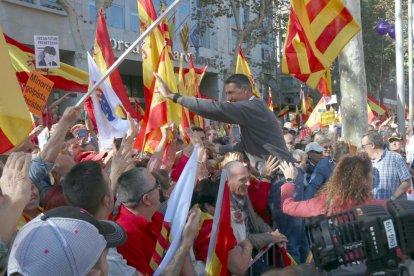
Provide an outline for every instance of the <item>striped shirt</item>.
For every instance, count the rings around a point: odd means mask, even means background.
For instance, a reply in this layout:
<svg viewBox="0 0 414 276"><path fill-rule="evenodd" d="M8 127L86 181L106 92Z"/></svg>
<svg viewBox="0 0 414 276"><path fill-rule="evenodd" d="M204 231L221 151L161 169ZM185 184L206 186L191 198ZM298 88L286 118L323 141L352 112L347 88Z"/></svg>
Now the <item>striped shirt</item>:
<svg viewBox="0 0 414 276"><path fill-rule="evenodd" d="M373 187L372 191L374 199L386 200L390 198L400 185L403 182L411 179L411 176L404 159L401 155L386 149L383 153L381 157L377 162L373 161L372 162L374 174ZM406 195L405 192L399 199L406 199Z"/></svg>

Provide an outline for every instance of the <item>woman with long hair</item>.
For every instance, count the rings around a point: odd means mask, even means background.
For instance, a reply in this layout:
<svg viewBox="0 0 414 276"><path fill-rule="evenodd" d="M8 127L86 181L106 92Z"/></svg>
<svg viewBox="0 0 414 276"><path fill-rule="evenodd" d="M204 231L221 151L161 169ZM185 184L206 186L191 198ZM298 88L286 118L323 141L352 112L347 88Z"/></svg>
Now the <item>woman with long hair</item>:
<svg viewBox="0 0 414 276"><path fill-rule="evenodd" d="M293 201L294 187L294 180L296 176L296 171L293 164L282 162L280 167L284 174L287 182L282 186L281 193L282 202L281 203L283 212L291 216L308 217L324 214L333 214L350 209L358 205L379 204L385 205L385 201L372 199L373 170L370 159L366 153L358 153L353 155L347 155L341 158L334 170L332 176L316 195L311 199L303 201Z"/></svg>

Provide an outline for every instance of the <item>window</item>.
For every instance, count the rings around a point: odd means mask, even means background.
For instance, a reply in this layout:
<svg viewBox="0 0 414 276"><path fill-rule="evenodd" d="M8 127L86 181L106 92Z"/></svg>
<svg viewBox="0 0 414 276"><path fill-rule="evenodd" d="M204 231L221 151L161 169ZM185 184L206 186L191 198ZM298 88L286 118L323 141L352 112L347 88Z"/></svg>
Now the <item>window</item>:
<svg viewBox="0 0 414 276"><path fill-rule="evenodd" d="M95 22L96 22L97 18L97 13L95 0L90 0L89 3L89 15L90 21Z"/></svg>
<svg viewBox="0 0 414 276"><path fill-rule="evenodd" d="M63 11L63 10L62 6L58 3L58 0L40 0L40 6L46 7L52 9L60 10ZM28 2L27 0L26 2Z"/></svg>
<svg viewBox="0 0 414 276"><path fill-rule="evenodd" d="M115 28L122 29L124 28L124 8L118 5L113 4L108 10L107 17L107 21L109 25L110 26Z"/></svg>
<svg viewBox="0 0 414 276"><path fill-rule="evenodd" d="M136 32L140 32L140 24L139 20L138 9L137 0L129 0L130 17L129 28L132 31Z"/></svg>

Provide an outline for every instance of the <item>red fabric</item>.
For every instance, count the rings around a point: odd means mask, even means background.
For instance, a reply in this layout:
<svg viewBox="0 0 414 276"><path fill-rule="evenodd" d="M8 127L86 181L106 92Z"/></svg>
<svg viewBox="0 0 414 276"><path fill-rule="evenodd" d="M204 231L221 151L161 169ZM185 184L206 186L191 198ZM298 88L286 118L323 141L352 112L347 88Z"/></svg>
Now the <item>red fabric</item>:
<svg viewBox="0 0 414 276"><path fill-rule="evenodd" d="M42 113L42 123L44 127L48 127L50 129L53 123L53 116L47 109L43 109L45 110Z"/></svg>
<svg viewBox="0 0 414 276"><path fill-rule="evenodd" d="M171 171L170 179L173 181L177 182L185 166L189 159L189 157L184 155L184 156L181 157L176 164L176 165L172 172Z"/></svg>
<svg viewBox="0 0 414 276"><path fill-rule="evenodd" d="M12 143L8 138L4 132L3 132L1 128L0 129L0 153L3 153L13 148L15 146Z"/></svg>
<svg viewBox="0 0 414 276"><path fill-rule="evenodd" d="M152 275L152 270L149 264L155 250L155 246L162 227L164 218L161 213L157 212L153 215L151 223L147 219L142 216L135 215L128 210L121 204L119 214L116 221L118 223L123 227L127 234L127 241L123 246L118 247L118 251L127 261L128 265L136 268L141 273L145 275Z"/></svg>
<svg viewBox="0 0 414 276"><path fill-rule="evenodd" d="M206 262L207 257L208 253L208 249L210 241L213 222L213 220L211 219L206 219L203 223L198 235L195 241L194 240L194 245L193 247L195 255L196 260L200 260L204 262ZM237 241L233 233L233 231L230 231L228 237L228 246L227 248L229 252L232 249L237 245Z"/></svg>
<svg viewBox="0 0 414 276"><path fill-rule="evenodd" d="M268 225L272 225L272 221L270 212L268 206L268 196L270 191L271 183L258 180L254 178L250 178L250 184L248 188L248 195L253 207L256 212Z"/></svg>
<svg viewBox="0 0 414 276"><path fill-rule="evenodd" d="M106 64L106 68L110 68L115 61L109 35L104 17L101 10L100 10L98 18L96 33L96 43L99 47ZM135 117L135 114L131 104L125 87L118 69L114 69L109 76L111 86L121 102L123 106L130 115L130 116Z"/></svg>
<svg viewBox="0 0 414 276"><path fill-rule="evenodd" d="M222 203L220 215L220 221L219 225L217 229L216 238L216 242L214 250L214 253L221 264L221 270L219 275L222 276L228 275L227 265L228 261L228 254L231 247L233 241L229 237L233 231L231 226L230 207L230 194L229 189L227 181L224 185L222 199Z"/></svg>
<svg viewBox="0 0 414 276"><path fill-rule="evenodd" d="M294 184L290 183L285 183L281 189L281 204L283 213L293 216L302 217L310 217L319 215L326 214L325 210L326 196L325 194L320 195L311 199L303 201L294 201L293 196L295 188ZM386 206L386 201L373 199L368 199L363 205L380 204ZM342 211L351 209L356 206L354 202L349 202L339 207Z"/></svg>

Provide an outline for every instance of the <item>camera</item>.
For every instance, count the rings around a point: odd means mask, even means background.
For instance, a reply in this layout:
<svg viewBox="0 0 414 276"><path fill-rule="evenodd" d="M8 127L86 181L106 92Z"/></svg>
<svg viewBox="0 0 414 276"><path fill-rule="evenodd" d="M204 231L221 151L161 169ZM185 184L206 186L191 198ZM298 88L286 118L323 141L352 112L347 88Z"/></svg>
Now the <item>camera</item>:
<svg viewBox="0 0 414 276"><path fill-rule="evenodd" d="M329 216L323 215L306 219L306 232L315 263L317 267L327 271L337 268L342 265L346 266L356 264L366 263L367 275L402 275L407 269L400 265L401 260L396 253L399 247L403 254L414 260L414 202L405 200L387 201L387 208L382 205L366 205L356 207L352 210Z"/></svg>

